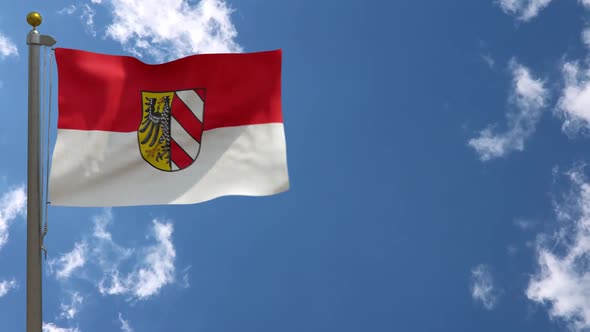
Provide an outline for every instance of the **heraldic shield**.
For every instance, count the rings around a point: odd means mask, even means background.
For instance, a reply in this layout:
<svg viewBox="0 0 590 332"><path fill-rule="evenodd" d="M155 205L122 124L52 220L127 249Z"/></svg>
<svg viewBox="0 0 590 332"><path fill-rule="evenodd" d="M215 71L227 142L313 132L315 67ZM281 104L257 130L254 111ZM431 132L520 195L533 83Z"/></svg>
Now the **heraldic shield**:
<svg viewBox="0 0 590 332"><path fill-rule="evenodd" d="M144 160L157 169L169 172L182 170L192 165L200 153L203 129L205 94L205 89L192 89L188 90L157 92L142 91L142 120L138 129L138 141L141 154Z"/></svg>

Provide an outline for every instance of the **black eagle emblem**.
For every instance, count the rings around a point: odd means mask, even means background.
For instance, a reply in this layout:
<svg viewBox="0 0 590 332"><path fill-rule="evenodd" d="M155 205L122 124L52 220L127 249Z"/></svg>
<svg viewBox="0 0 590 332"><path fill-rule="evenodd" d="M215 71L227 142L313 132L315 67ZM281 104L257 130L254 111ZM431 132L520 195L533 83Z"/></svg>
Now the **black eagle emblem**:
<svg viewBox="0 0 590 332"><path fill-rule="evenodd" d="M139 133L147 133L141 142L142 145L147 144L151 148L146 151L151 157L155 155L156 161L163 160L169 163L170 155L170 117L171 115L170 96L164 96L159 99L155 98L146 97L146 102L143 104L147 106L145 114L142 120Z"/></svg>

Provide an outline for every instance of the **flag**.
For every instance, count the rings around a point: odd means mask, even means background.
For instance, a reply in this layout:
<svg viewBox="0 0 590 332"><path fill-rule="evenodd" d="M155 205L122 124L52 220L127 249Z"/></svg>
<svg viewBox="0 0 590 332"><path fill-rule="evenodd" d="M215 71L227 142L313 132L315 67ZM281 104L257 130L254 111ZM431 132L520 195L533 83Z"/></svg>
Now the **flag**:
<svg viewBox="0 0 590 332"><path fill-rule="evenodd" d="M281 51L235 54L212 54L194 55L163 64L149 65L132 57L100 54L77 50L57 48L55 52L58 71L58 127L49 180L49 196L52 205L71 206L119 206L198 203L227 195L263 196L283 192L289 188L284 130L281 109Z"/></svg>

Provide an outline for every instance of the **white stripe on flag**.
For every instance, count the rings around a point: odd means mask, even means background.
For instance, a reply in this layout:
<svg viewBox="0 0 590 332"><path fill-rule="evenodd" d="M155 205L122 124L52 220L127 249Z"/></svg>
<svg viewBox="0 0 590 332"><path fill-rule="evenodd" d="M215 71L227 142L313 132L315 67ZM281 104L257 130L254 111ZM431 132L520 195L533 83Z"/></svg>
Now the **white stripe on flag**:
<svg viewBox="0 0 590 332"><path fill-rule="evenodd" d="M170 159L171 166L171 170L175 171L180 169L179 168L172 160L171 161Z"/></svg>
<svg viewBox="0 0 590 332"><path fill-rule="evenodd" d="M193 90L183 90L181 91L176 91L177 96L181 99L199 120L203 123L203 102L199 95Z"/></svg>
<svg viewBox="0 0 590 332"><path fill-rule="evenodd" d="M66 206L120 206L160 204L185 204L201 202L225 195L241 195L258 196L276 194L289 188L284 130L282 122L265 124L218 128L203 132L204 144L196 161L190 167L174 172L160 171L143 160L138 147L136 131L131 133L58 129L49 182L49 192L51 204Z"/></svg>
<svg viewBox="0 0 590 332"><path fill-rule="evenodd" d="M194 160L197 156L199 152L200 147L200 143L193 138L178 122L172 115L171 118L171 136L182 149Z"/></svg>

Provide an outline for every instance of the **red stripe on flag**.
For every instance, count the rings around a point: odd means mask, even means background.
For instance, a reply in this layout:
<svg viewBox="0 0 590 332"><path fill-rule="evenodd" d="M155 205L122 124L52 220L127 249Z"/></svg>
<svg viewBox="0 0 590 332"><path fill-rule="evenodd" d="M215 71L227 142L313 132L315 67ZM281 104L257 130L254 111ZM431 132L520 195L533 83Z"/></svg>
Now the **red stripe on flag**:
<svg viewBox="0 0 590 332"><path fill-rule="evenodd" d="M56 48L59 92L58 101L59 108L58 129L97 130L124 132L132 132L137 130L141 122L143 107L141 96L141 91L161 92L194 89L205 89L206 93L204 130L224 127L270 123L282 123L281 104L281 62L282 54L280 50L255 53L194 55L163 64L153 65L146 64L133 57L100 54L77 50ZM204 90L197 90L200 95Z"/></svg>
<svg viewBox="0 0 590 332"><path fill-rule="evenodd" d="M206 99L205 100L206 96L206 92L205 89L196 89L197 94L201 97L201 100L205 101Z"/></svg>
<svg viewBox="0 0 590 332"><path fill-rule="evenodd" d="M193 161L193 159L176 143L174 139L170 139L171 149L171 160L180 168L178 169L183 169L189 166Z"/></svg>
<svg viewBox="0 0 590 332"><path fill-rule="evenodd" d="M188 107L179 97L175 95L172 102L172 115L185 130L188 134L200 143L202 135L203 130L203 126L201 122L193 113Z"/></svg>

